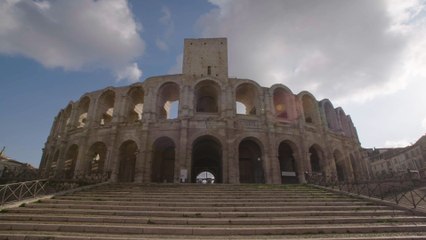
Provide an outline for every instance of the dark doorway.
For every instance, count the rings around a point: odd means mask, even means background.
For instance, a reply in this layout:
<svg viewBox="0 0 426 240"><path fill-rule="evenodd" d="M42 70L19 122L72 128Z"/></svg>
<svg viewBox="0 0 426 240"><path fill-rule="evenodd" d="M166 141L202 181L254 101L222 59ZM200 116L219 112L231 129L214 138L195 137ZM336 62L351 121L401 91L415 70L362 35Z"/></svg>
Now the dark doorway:
<svg viewBox="0 0 426 240"><path fill-rule="evenodd" d="M155 141L153 146L152 165L152 169L151 178L152 182L161 183L159 182L174 183L175 156L175 144L170 138L166 137L161 137Z"/></svg>
<svg viewBox="0 0 426 240"><path fill-rule="evenodd" d="M257 143L252 140L243 140L239 145L239 165L240 183L265 183L262 163L263 162L261 149Z"/></svg>
<svg viewBox="0 0 426 240"><path fill-rule="evenodd" d="M118 181L121 182L133 182L134 180L135 170L136 160L138 149L136 143L130 140L125 142L120 146L119 153L119 168Z"/></svg>
<svg viewBox="0 0 426 240"><path fill-rule="evenodd" d="M195 140L193 144L192 153L192 161L191 182L197 182L197 177L200 173L205 172L210 172L214 177L214 183L222 183L222 149L221 145L218 140L210 136L203 136Z"/></svg>
<svg viewBox="0 0 426 240"><path fill-rule="evenodd" d="M299 183L298 179L293 149L292 148L289 143L285 142L281 142L279 146L278 155L278 157L280 165L281 182L284 184L291 183Z"/></svg>
<svg viewBox="0 0 426 240"><path fill-rule="evenodd" d="M312 173L322 173L321 163L322 157L322 152L320 148L318 146L314 145L309 148L310 159L311 169Z"/></svg>
<svg viewBox="0 0 426 240"><path fill-rule="evenodd" d="M344 169L344 162L342 154L337 150L335 150L333 154L334 159L336 168L337 177L338 181L343 181L345 180Z"/></svg>

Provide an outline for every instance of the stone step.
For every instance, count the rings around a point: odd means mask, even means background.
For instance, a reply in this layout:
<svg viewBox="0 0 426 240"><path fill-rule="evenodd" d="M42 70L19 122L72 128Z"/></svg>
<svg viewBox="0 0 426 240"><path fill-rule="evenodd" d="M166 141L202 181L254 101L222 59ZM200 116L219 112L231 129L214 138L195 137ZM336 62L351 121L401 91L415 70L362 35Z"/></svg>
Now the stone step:
<svg viewBox="0 0 426 240"><path fill-rule="evenodd" d="M371 223L387 223L410 222L426 222L426 217L412 216L380 216L372 217L368 216L364 217L334 217L321 216L315 217L301 217L261 218L185 218L155 217L137 217L97 216L79 215L75 216L53 215L23 214L8 214L8 213L0 215L0 221L13 221L60 222L76 222L99 223L126 223L174 225L258 225L283 225L306 224L338 224Z"/></svg>
<svg viewBox="0 0 426 240"><path fill-rule="evenodd" d="M116 211L112 210L76 209L50 209L21 207L21 208L8 209L5 213L46 214L62 214L66 215L70 214L74 215L79 214L109 216L138 216L161 217L182 217L215 218L239 218L262 217L291 217L324 216L373 216L396 215L412 215L408 211L396 210L358 210L324 211L296 211L278 212L280 211L272 212L219 212L197 211L174 212L172 211L132 211L126 210Z"/></svg>
<svg viewBox="0 0 426 240"><path fill-rule="evenodd" d="M161 200L170 201L181 201L196 200L200 201L204 200L219 201L278 201L306 201L309 199L320 201L340 201L344 199L354 201L354 198L349 198L341 196L339 197L314 197L310 198L306 197L292 197L294 198L286 197L275 196L266 197L261 195L248 198L249 197L233 196L222 196L224 197L212 196L206 195L195 198L191 198L184 196L168 197L170 196L152 196L148 195L137 197L131 197L123 195L114 197L97 195L87 196L68 195L66 196L58 196L53 199L83 200L100 200L98 201L107 200L135 201L163 201Z"/></svg>
<svg viewBox="0 0 426 240"><path fill-rule="evenodd" d="M269 239L303 240L385 240L412 240L425 239L426 232L383 233L341 234L322 234L320 235L304 234L300 236L290 235L260 235L250 236L246 235L242 236L238 235L218 236L177 235L169 235L163 236L159 235L137 234L128 235L109 233L111 234L89 233L74 233L52 232L46 232L40 231L36 232L28 231L15 231L13 230L6 233L0 231L0 239L19 240L26 240L30 239L35 240L58 239L65 240L82 240L103 239L126 240L142 239L157 240L174 239L197 240L222 240L226 239L231 240Z"/></svg>
<svg viewBox="0 0 426 240"><path fill-rule="evenodd" d="M113 205L138 206L142 205L147 206L164 206L169 207L184 206L188 206L207 207L214 206L221 207L225 206L229 207L242 206L306 206L325 206L329 205L336 206L361 205L377 205L364 201L311 201L289 201L285 202L281 201L267 201L269 202L261 201L253 201L249 202L245 201L230 202L226 201L220 201L193 202L188 201L184 202L168 201L123 201L119 200L115 201L105 200L100 201L98 200L83 200L75 201L77 200L59 199L47 199L40 202L46 204L57 204L94 205L92 204L101 205Z"/></svg>
<svg viewBox="0 0 426 240"><path fill-rule="evenodd" d="M357 211L366 210L384 210L391 208L386 206L364 205L357 205L335 206L326 205L316 206L249 206L227 207L221 207L211 206L207 208L202 206L180 206L176 207L156 206L137 206L115 205L99 205L95 204L91 205L69 204L40 203L36 204L31 204L26 207L33 208L44 208L75 209L83 209L104 210L104 209L120 211L167 211L178 212L193 211L216 212L276 212L299 211L336 211L353 210Z"/></svg>
<svg viewBox="0 0 426 240"><path fill-rule="evenodd" d="M110 224L84 224L68 223L64 224L56 223L45 223L7 222L0 222L0 231L7 231L15 230L24 231L48 231L75 232L79 233L83 232L100 233L145 234L178 235L221 236L234 235L269 235L296 234L353 233L390 232L426 232L426 224L417 223L397 224L366 224L334 225L330 224L326 225L304 225L276 226L272 225L268 226L241 226L237 225L233 226L212 226L208 225L188 226L164 226L152 224L145 225L141 224L134 225Z"/></svg>

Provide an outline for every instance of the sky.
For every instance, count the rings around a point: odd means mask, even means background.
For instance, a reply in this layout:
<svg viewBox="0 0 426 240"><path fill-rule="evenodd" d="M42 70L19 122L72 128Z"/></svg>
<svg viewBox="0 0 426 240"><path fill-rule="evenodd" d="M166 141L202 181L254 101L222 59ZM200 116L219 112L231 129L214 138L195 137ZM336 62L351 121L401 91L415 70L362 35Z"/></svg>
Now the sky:
<svg viewBox="0 0 426 240"><path fill-rule="evenodd" d="M123 86L142 81L151 76L181 73L183 38L226 37L228 41L229 75L233 77L253 79L266 88L278 82L286 85L296 94L304 90L311 92L318 101L328 97L336 107L341 106L351 117L357 129L362 147L387 147L406 146L412 144L426 132L426 0L362 0L352 1L330 0L208 0L72 0L0 0L0 148L6 146L5 155L37 167L54 118L71 101L76 101L85 93L111 86Z"/></svg>

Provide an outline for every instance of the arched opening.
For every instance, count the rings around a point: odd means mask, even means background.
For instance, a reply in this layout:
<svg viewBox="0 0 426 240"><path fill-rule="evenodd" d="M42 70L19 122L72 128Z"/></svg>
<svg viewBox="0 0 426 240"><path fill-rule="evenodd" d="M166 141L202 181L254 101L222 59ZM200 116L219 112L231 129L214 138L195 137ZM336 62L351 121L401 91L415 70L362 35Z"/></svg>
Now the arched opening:
<svg viewBox="0 0 426 240"><path fill-rule="evenodd" d="M353 172L354 181L356 181L360 180L360 176L359 167L356 161L356 160L352 154L350 154L350 160Z"/></svg>
<svg viewBox="0 0 426 240"><path fill-rule="evenodd" d="M307 94L305 94L304 96L303 94L302 101L304 117L306 123L313 124L317 125L320 124L317 104L316 100L312 97Z"/></svg>
<svg viewBox="0 0 426 240"><path fill-rule="evenodd" d="M291 120L295 119L294 108L295 105L294 100L294 96L288 91L282 88L276 88L273 93L273 101L274 105L275 115L278 119L287 120Z"/></svg>
<svg viewBox="0 0 426 240"><path fill-rule="evenodd" d="M337 150L335 150L333 154L333 156L336 168L337 180L340 181L345 181L345 177L344 170L345 169L344 165L344 161L343 156L341 152Z"/></svg>
<svg viewBox="0 0 426 240"><path fill-rule="evenodd" d="M330 102L326 102L324 105L324 110L326 118L327 126L330 130L338 130L338 123L337 116L336 112L334 108Z"/></svg>
<svg viewBox="0 0 426 240"><path fill-rule="evenodd" d="M95 142L89 149L87 157L89 158L87 162L88 163L87 170L86 172L91 175L98 174L102 174L104 171L104 167L106 159L107 149L106 145L104 143L100 142Z"/></svg>
<svg viewBox="0 0 426 240"><path fill-rule="evenodd" d="M210 172L213 176L215 180L215 183L222 183L222 146L218 140L211 136L202 136L195 140L192 146L192 161L191 182L195 183L198 175L203 172Z"/></svg>
<svg viewBox="0 0 426 240"><path fill-rule="evenodd" d="M206 171L199 173L196 177L196 183L208 184L212 184L215 183L215 177L212 173L208 171Z"/></svg>
<svg viewBox="0 0 426 240"><path fill-rule="evenodd" d="M166 83L161 86L158 94L157 105L158 112L157 112L159 120L160 119L174 119L178 118L179 100L180 96L180 92L179 87L176 83L170 82Z"/></svg>
<svg viewBox="0 0 426 240"><path fill-rule="evenodd" d="M338 114L337 114L340 124L341 128L346 136L348 136L348 137L352 135L351 132L349 122L348 123L348 118L343 110L344 109L339 108L338 110Z"/></svg>
<svg viewBox="0 0 426 240"><path fill-rule="evenodd" d="M144 92L142 88L140 87L134 87L129 90L128 95L127 113L126 117L126 121L130 123L140 121L142 118L144 99Z"/></svg>
<svg viewBox="0 0 426 240"><path fill-rule="evenodd" d="M159 182L163 182L174 183L175 156L175 145L172 139L165 137L161 137L154 142L153 147L152 158L152 162L151 181L161 183Z"/></svg>
<svg viewBox="0 0 426 240"><path fill-rule="evenodd" d="M89 107L90 103L90 99L89 97L85 97L79 101L78 108L78 121L77 128L81 128L86 126L87 122Z"/></svg>
<svg viewBox="0 0 426 240"><path fill-rule="evenodd" d="M59 150L57 150L54 155L50 165L49 172L49 178L54 177L58 166L59 152Z"/></svg>
<svg viewBox="0 0 426 240"><path fill-rule="evenodd" d="M71 118L72 105L70 103L65 110L62 116L63 119L62 120L62 130L64 130L69 126Z"/></svg>
<svg viewBox="0 0 426 240"><path fill-rule="evenodd" d="M123 143L122 143L119 149L119 166L118 181L121 182L133 182L134 180L136 161L138 150L137 144L133 141L129 140Z"/></svg>
<svg viewBox="0 0 426 240"><path fill-rule="evenodd" d="M323 168L322 164L323 158L323 152L319 146L318 145L314 145L309 148L309 152L311 168L311 172L314 173L318 174L322 174Z"/></svg>
<svg viewBox="0 0 426 240"><path fill-rule="evenodd" d="M296 162L293 149L295 149L294 144L289 142L284 141L280 143L278 150L278 157L280 165L281 175L281 183L299 183L298 179L297 174Z"/></svg>
<svg viewBox="0 0 426 240"><path fill-rule="evenodd" d="M115 95L114 91L110 90L109 90L105 92L100 96L97 108L98 115L97 117L97 121L101 126L110 124L112 121L114 110Z"/></svg>
<svg viewBox="0 0 426 240"><path fill-rule="evenodd" d="M213 113L217 113L219 109L219 98L220 88L217 83L214 82L209 80L205 80L197 84L195 88L196 112Z"/></svg>
<svg viewBox="0 0 426 240"><path fill-rule="evenodd" d="M252 115L256 115L257 111L257 106L258 94L257 94L255 86L253 86L253 84L246 83L242 83L244 84L239 85L236 90L236 104L237 114ZM241 106L240 105L244 105L244 108Z"/></svg>
<svg viewBox="0 0 426 240"><path fill-rule="evenodd" d="M66 154L64 164L64 172L65 176L63 176L67 179L69 179L73 178L76 164L77 160L78 154L79 149L77 145L74 144L70 146Z"/></svg>
<svg viewBox="0 0 426 240"><path fill-rule="evenodd" d="M239 165L240 183L265 183L263 167L262 151L258 144L254 141L249 139L244 139L246 140L241 141L239 145Z"/></svg>

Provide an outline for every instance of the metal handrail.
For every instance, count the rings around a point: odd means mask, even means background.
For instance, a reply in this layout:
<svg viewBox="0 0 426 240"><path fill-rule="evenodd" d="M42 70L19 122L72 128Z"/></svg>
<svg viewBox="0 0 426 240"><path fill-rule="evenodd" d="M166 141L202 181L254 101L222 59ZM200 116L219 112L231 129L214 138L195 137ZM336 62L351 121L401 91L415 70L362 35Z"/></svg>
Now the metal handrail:
<svg viewBox="0 0 426 240"><path fill-rule="evenodd" d="M376 198L394 203L401 206L409 207L415 209L419 208L426 209L426 180L405 178L370 181L355 181L351 182L339 181L334 177L326 176L317 176L311 175L307 177L308 183L324 187L331 189L371 198Z"/></svg>
<svg viewBox="0 0 426 240"><path fill-rule="evenodd" d="M41 179L39 180L27 181L23 182L15 183L0 185L0 206L11 202L20 201L29 198L33 198L47 193L47 189L48 179Z"/></svg>
<svg viewBox="0 0 426 240"><path fill-rule="evenodd" d="M102 172L89 174L82 172L76 172L73 178L67 178L68 175L58 172L55 177L47 179L43 179L0 185L0 206L8 203L17 202L21 201L25 199L34 198L44 195L56 193L63 191L69 190L88 185L91 185L103 182L107 182L110 178L111 174L110 172Z"/></svg>

